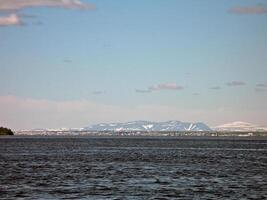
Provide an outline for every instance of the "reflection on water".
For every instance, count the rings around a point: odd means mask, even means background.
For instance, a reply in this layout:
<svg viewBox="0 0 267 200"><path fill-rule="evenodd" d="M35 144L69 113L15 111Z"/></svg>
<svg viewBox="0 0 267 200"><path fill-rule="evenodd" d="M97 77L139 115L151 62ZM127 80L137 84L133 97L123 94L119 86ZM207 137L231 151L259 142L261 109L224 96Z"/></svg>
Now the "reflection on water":
<svg viewBox="0 0 267 200"><path fill-rule="evenodd" d="M267 147L266 140L221 140L180 138L102 138L78 137L74 138L66 137L59 138L53 137L26 138L10 137L0 139L0 199L60 199L64 198L69 199L220 199L267 199Z"/></svg>

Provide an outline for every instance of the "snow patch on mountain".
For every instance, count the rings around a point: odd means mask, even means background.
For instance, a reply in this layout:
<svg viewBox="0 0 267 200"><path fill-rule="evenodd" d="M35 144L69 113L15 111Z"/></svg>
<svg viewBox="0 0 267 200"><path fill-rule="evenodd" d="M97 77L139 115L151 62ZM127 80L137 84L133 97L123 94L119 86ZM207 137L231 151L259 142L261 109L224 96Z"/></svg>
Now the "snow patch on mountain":
<svg viewBox="0 0 267 200"><path fill-rule="evenodd" d="M236 121L236 122L229 123L221 125L214 127L214 130L219 131L267 131L267 129L266 127L262 127L254 124L240 121Z"/></svg>
<svg viewBox="0 0 267 200"><path fill-rule="evenodd" d="M143 127L147 130L151 129L154 125L152 124L148 124L150 125L143 125Z"/></svg>
<svg viewBox="0 0 267 200"><path fill-rule="evenodd" d="M213 131L207 125L201 122L195 123L184 122L178 121L155 122L145 121L131 121L133 122L119 123L104 123L92 125L84 128L83 130L94 131Z"/></svg>

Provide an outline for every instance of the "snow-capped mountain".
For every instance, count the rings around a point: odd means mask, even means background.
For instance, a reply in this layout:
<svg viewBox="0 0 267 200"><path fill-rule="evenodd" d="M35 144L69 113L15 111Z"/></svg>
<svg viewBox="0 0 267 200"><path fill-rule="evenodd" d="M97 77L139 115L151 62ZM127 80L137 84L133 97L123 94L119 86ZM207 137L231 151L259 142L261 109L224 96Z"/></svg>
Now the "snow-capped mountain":
<svg viewBox="0 0 267 200"><path fill-rule="evenodd" d="M266 128L249 123L245 122L238 121L236 122L229 123L214 127L214 130L221 131L267 131L267 128Z"/></svg>
<svg viewBox="0 0 267 200"><path fill-rule="evenodd" d="M84 128L84 130L93 131L213 131L205 124L200 122L194 123L175 121L160 122L140 121L131 121L133 122L119 123L103 123L90 126Z"/></svg>

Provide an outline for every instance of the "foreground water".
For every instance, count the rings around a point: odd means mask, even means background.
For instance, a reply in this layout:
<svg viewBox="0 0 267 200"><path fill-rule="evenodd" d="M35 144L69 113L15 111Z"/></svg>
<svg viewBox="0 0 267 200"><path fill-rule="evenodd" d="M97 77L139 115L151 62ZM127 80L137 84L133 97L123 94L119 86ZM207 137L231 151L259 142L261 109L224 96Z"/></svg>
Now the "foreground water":
<svg viewBox="0 0 267 200"><path fill-rule="evenodd" d="M18 137L2 137L0 141L0 199L267 199L267 140L248 139L250 140L232 139L190 138L122 138L58 137L34 137L30 138Z"/></svg>

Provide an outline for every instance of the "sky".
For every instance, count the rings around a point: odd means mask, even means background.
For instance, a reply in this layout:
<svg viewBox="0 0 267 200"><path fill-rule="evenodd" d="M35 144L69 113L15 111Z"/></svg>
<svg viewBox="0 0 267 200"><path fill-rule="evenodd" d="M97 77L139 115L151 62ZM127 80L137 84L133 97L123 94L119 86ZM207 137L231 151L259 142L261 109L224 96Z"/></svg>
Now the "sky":
<svg viewBox="0 0 267 200"><path fill-rule="evenodd" d="M0 126L6 126L16 130L39 128L82 127L101 122L123 122L135 120L144 120L159 121L176 120L192 122L203 122L212 127L234 121L244 121L267 127L267 0L200 0L138 0L132 1L118 0L114 1L98 0L0 0Z"/></svg>

